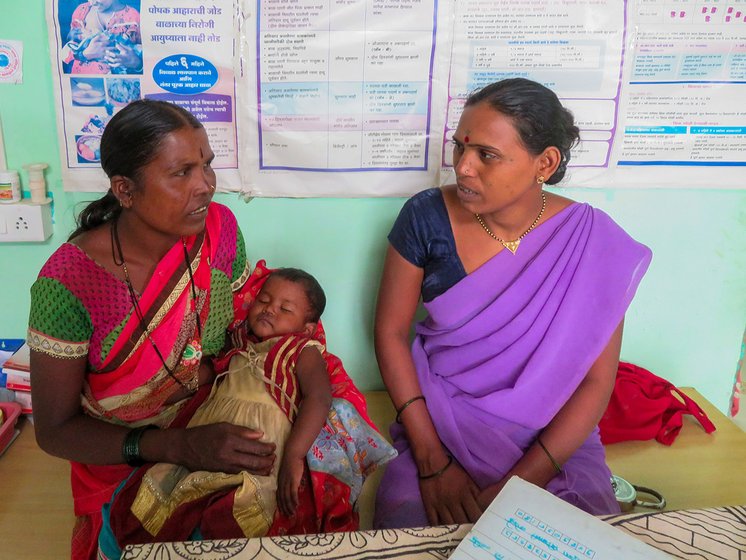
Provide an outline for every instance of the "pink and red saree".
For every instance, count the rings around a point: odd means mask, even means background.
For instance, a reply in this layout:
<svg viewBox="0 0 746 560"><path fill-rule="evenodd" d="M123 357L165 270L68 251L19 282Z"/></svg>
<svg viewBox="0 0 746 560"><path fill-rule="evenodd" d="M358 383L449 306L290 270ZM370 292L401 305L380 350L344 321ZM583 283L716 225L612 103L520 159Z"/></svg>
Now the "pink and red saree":
<svg viewBox="0 0 746 560"><path fill-rule="evenodd" d="M109 422L133 427L146 424L168 427L198 401L186 399L169 405L166 400L181 387L165 370L135 313L125 284L91 259L72 243L64 243L46 262L30 292L32 296L28 341L31 348L60 359L87 357L88 372L80 400L84 411L91 416ZM226 332L243 320L249 302L245 284L249 274L242 238L234 216L225 206L214 203L209 207L204 234L186 240L198 300L194 302L181 240L166 254L156 268L139 301L153 340L176 377L185 381L191 378L200 361L183 359L187 343L198 337L195 313L199 313L202 329L201 345L205 356L215 356L225 345ZM73 462L71 477L75 513L78 518L73 537L73 559L95 558L102 507L114 490L133 470L126 465L86 465Z"/></svg>

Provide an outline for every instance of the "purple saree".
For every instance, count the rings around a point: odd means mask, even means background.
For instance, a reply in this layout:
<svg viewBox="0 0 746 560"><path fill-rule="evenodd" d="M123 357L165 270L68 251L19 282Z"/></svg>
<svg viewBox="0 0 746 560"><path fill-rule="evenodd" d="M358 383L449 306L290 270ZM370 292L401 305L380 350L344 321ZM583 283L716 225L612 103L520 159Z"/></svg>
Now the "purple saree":
<svg viewBox="0 0 746 560"><path fill-rule="evenodd" d="M546 221L523 240L516 256L504 250L425 306L430 316L417 326L412 352L420 384L441 441L481 488L500 481L575 391L621 321L652 256L648 248L633 240L603 212L577 202ZM597 428L546 487L550 492L592 514L618 512ZM378 492L374 525L378 528L423 526L428 524L420 496L416 469L402 427L393 425L392 434L399 456L388 465Z"/></svg>

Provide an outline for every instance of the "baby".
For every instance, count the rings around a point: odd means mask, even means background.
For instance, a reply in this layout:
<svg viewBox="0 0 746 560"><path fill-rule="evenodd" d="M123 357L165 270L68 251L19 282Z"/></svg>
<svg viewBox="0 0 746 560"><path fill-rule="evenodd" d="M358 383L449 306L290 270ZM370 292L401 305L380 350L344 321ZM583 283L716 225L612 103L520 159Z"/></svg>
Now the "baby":
<svg viewBox="0 0 746 560"><path fill-rule="evenodd" d="M192 472L176 465L158 464L151 467L143 479L131 511L156 540L190 537L161 531L175 512L183 516L185 507L198 507L203 518L220 518L224 529L226 514L204 513L214 503L227 509L227 517L241 529L237 536L255 537L264 535L357 530L358 520L354 506L366 476L379 465L393 458L397 453L377 431L367 415L364 399L344 370L338 358L326 352L319 319L326 303L324 292L314 277L299 269L285 268L269 272L248 313L249 337L231 359L228 372L217 379L210 395L199 408L189 423L189 427L225 421L259 430L265 434L263 440L276 443L277 469L269 476L257 476L244 472L234 475L224 473ZM226 488L230 496L225 507L224 499L205 501L206 496L226 494Z"/></svg>

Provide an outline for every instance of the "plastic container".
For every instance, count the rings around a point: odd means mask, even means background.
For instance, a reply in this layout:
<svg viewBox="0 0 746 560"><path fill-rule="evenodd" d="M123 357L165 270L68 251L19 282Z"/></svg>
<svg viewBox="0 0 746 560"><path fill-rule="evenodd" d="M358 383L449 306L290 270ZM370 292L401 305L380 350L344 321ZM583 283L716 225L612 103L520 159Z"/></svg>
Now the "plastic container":
<svg viewBox="0 0 746 560"><path fill-rule="evenodd" d="M45 163L34 163L22 166L28 172L29 178L29 188L31 195L31 203L41 204L45 203L47 199L46 183L44 175L44 170L49 166Z"/></svg>
<svg viewBox="0 0 746 560"><path fill-rule="evenodd" d="M0 170L0 203L12 203L19 202L22 197L19 174L16 170Z"/></svg>
<svg viewBox="0 0 746 560"><path fill-rule="evenodd" d="M0 454L2 454L13 440L16 434L15 429L16 424L21 412L21 405L15 402L0 402L0 409L3 413L3 421L0 427Z"/></svg>

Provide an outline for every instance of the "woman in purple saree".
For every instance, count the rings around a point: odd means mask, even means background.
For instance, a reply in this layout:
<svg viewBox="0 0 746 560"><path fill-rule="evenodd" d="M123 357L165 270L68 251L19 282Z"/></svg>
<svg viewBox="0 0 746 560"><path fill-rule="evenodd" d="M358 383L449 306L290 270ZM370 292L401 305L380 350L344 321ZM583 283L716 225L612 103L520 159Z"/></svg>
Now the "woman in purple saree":
<svg viewBox="0 0 746 560"><path fill-rule="evenodd" d="M619 356L624 314L650 261L650 250L632 239L602 211L544 191L542 185L560 182L579 132L553 92L527 79L512 79L488 86L469 97L453 138L456 185L420 192L405 204L390 235L376 315L376 351L383 378L398 413L392 432L399 457L389 464L377 496L375 527L384 528L475 521L513 474L532 482L592 514L618 512L597 427L613 388ZM429 316L418 325L411 350L407 336L421 295Z"/></svg>

